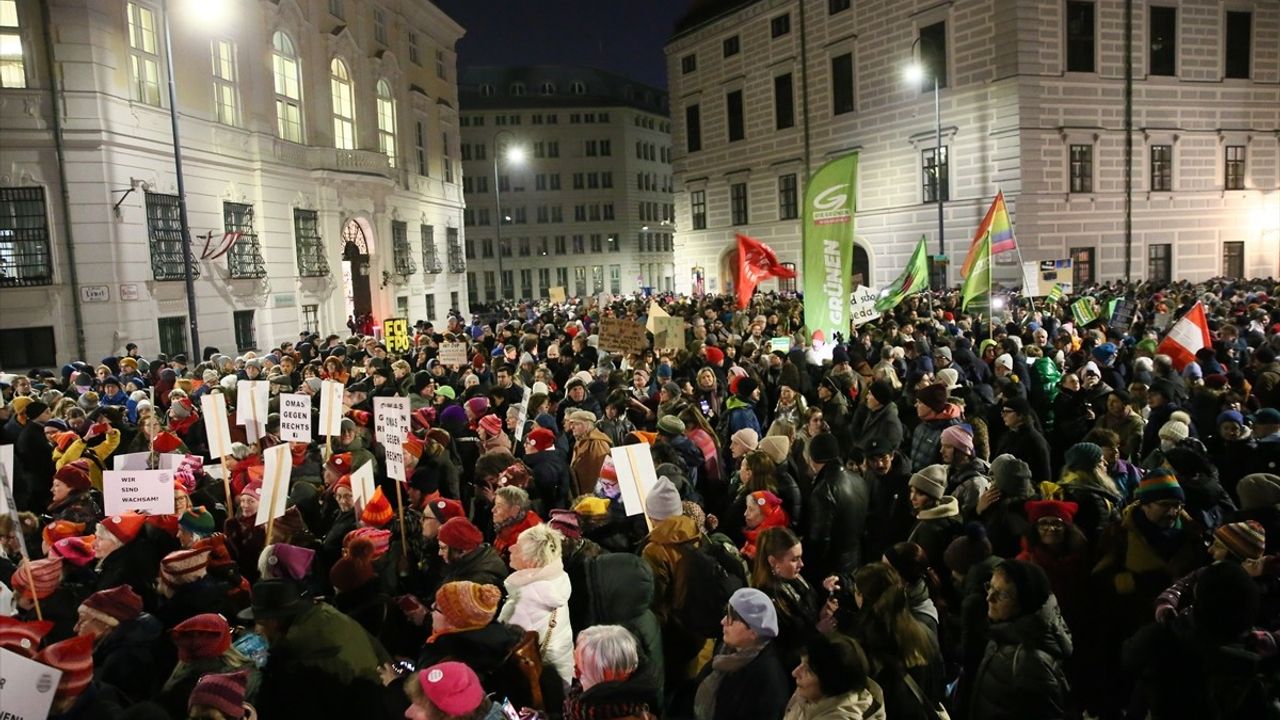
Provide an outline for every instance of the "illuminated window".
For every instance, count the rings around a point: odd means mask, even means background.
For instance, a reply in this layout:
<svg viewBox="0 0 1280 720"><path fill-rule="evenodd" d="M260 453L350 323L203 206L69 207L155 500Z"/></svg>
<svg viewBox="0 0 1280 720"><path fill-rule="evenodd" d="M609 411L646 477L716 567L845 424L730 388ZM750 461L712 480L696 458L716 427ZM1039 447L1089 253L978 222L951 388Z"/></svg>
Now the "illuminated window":
<svg viewBox="0 0 1280 720"><path fill-rule="evenodd" d="M273 36L273 68L278 137L296 143L303 143L302 109L300 86L300 69L298 56L291 40L283 32L276 32Z"/></svg>
<svg viewBox="0 0 1280 720"><path fill-rule="evenodd" d="M392 96L389 84L384 78L377 83L377 108L379 143L379 148L388 158L389 163L392 167L396 167L396 136L395 102Z"/></svg>
<svg viewBox="0 0 1280 720"><path fill-rule="evenodd" d="M130 49L130 76L133 99L155 106L160 106L160 61L158 51L158 35L155 10L130 1L127 5Z"/></svg>
<svg viewBox="0 0 1280 720"><path fill-rule="evenodd" d="M337 149L355 150L355 132L352 84L347 66L340 58L334 58L331 63L331 97L333 109L334 145Z"/></svg>

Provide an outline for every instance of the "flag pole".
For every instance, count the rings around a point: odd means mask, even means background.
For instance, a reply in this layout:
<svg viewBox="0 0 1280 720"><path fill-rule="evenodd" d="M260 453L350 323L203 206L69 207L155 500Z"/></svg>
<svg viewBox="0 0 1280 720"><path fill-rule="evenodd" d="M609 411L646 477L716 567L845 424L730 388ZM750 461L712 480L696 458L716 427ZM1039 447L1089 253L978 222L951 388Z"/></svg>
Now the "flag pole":
<svg viewBox="0 0 1280 720"><path fill-rule="evenodd" d="M988 279L988 306L989 328L988 339L994 340L994 314L995 310L993 289L994 257L992 253L991 245L990 230L988 229L985 241L987 245Z"/></svg>

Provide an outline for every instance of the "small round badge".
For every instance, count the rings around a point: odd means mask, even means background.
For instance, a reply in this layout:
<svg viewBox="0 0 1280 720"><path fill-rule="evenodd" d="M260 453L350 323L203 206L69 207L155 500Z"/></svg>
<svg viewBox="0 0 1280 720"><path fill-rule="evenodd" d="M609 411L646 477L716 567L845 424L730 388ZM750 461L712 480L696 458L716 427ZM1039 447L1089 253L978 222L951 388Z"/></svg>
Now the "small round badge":
<svg viewBox="0 0 1280 720"><path fill-rule="evenodd" d="M438 683L443 679L444 675L443 671L439 669L432 669L429 673L427 678L428 682L434 683Z"/></svg>

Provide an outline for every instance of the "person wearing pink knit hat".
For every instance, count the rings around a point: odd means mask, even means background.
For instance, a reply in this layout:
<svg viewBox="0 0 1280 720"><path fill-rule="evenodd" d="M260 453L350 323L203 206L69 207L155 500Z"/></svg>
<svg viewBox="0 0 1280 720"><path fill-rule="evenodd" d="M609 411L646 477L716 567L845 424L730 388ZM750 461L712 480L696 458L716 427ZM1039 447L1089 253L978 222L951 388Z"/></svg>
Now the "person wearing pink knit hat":
<svg viewBox="0 0 1280 720"><path fill-rule="evenodd" d="M467 717L484 718L489 716L492 705L476 673L463 663L451 661L433 665L419 672L404 685L411 704L404 716L410 720L433 720L444 717Z"/></svg>

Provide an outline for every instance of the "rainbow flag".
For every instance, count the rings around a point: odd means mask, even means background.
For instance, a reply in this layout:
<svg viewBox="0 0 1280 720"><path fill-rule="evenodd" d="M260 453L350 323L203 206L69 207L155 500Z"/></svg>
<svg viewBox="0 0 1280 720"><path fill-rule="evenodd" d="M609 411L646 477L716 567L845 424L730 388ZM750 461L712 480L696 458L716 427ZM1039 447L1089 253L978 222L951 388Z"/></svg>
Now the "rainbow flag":
<svg viewBox="0 0 1280 720"><path fill-rule="evenodd" d="M1006 208L1002 192L998 192L996 197L979 226L971 242L970 248L965 262L961 269L961 277L967 277L972 267L978 245L989 232L991 239L991 254L995 255L1017 249L1011 222Z"/></svg>

